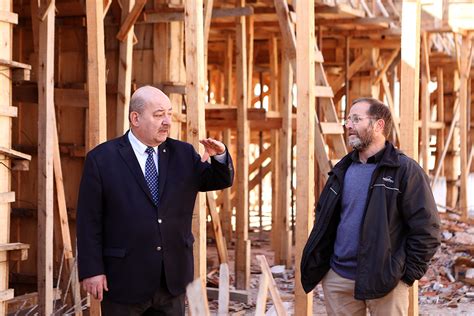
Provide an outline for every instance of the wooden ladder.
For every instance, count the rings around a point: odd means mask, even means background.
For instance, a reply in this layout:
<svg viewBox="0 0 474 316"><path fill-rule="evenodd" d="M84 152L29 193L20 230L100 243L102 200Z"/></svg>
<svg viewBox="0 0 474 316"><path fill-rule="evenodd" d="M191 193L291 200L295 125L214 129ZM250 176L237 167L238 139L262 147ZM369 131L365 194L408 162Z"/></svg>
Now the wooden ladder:
<svg viewBox="0 0 474 316"><path fill-rule="evenodd" d="M316 43L315 44L314 57L315 67L315 84L314 93L319 105L320 111L316 111L315 124L315 154L321 172L326 179L329 172L337 161L347 154L347 149L344 140L344 130L341 123L338 121L337 114L333 101L334 93L328 82L323 66L324 58ZM296 73L296 41L295 30L290 11L286 0L274 0L274 3L279 22L283 40L284 52L290 60L293 69Z"/></svg>
<svg viewBox="0 0 474 316"><path fill-rule="evenodd" d="M334 95L331 87L328 82L323 65L324 60L321 52L315 43L315 52L314 56L315 64L315 87L314 92L320 111L316 110L316 114L315 121L316 125L315 132L315 155L317 159L320 170L324 177L328 178L328 173L332 168L341 158L347 154L347 149L344 138L344 130L342 124L338 119L336 109L333 100Z"/></svg>

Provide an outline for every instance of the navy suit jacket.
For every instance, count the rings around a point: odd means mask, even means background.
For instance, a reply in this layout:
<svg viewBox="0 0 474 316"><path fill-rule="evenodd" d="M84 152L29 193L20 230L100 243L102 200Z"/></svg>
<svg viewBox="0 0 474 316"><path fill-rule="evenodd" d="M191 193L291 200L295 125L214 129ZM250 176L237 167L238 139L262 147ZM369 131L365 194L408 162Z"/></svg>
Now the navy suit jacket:
<svg viewBox="0 0 474 316"><path fill-rule="evenodd" d="M184 293L187 284L193 280L193 253L192 216L197 192L222 189L231 186L233 181L233 166L231 156L227 154L226 163L222 164L211 158L211 163L201 162L200 157L190 144L169 138L158 147L159 163L159 203L155 206L141 169L126 133L124 136L101 144L88 153L85 162L79 193L77 212L77 235L79 280L101 274L106 274L109 291L104 293L105 298L118 302L131 304L143 302L151 298L160 285L161 268L164 266L168 290L175 296Z"/></svg>

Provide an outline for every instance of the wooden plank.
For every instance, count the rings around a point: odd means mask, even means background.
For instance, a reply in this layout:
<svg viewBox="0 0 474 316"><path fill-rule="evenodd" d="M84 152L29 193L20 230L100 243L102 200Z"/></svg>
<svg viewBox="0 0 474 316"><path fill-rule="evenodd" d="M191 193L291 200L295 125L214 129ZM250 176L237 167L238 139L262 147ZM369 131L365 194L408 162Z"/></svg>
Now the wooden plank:
<svg viewBox="0 0 474 316"><path fill-rule="evenodd" d="M28 249L31 247L27 244L16 242L14 243L6 243L0 244L0 252L11 251L17 250Z"/></svg>
<svg viewBox="0 0 474 316"><path fill-rule="evenodd" d="M420 89L421 97L421 132L421 152L422 166L425 172L429 175L429 166L430 148L429 144L430 140L430 128L429 123L431 122L430 105L430 94L429 90L428 85L430 81L429 66L428 47L428 41L426 32L423 32L422 39L422 49L423 53L422 56L421 85Z"/></svg>
<svg viewBox="0 0 474 316"><path fill-rule="evenodd" d="M222 220L222 226L223 234L225 238L228 242L231 242L233 233L232 224L232 214L231 191L231 187L223 190L221 194L222 198L221 216ZM223 143L227 145L229 150L231 143L231 130L227 127L223 132Z"/></svg>
<svg viewBox="0 0 474 316"><path fill-rule="evenodd" d="M220 264L229 262L228 257L227 247L223 236L220 218L216 205L216 199L214 191L206 192L208 206L214 232L216 240L216 245L218 253L219 260Z"/></svg>
<svg viewBox="0 0 474 316"><path fill-rule="evenodd" d="M184 12L178 11L170 12L166 12L148 11L143 14L144 18L144 23L166 23L176 21L184 21ZM250 16L254 14L254 8L251 6L244 6L246 7L226 8L213 8L211 18L216 19L228 18L244 16Z"/></svg>
<svg viewBox="0 0 474 316"><path fill-rule="evenodd" d="M31 65L26 64L14 61L1 58L0 59L0 66L8 67L14 69L25 69L30 70L32 69Z"/></svg>
<svg viewBox="0 0 474 316"><path fill-rule="evenodd" d="M257 255L257 260L260 262L260 266L263 274L266 274L269 281L268 284L268 288L271 294L272 300L273 302L278 315L280 316L284 316L288 314L284 306L282 301L275 281L273 278L270 268L266 259L265 256L261 255Z"/></svg>
<svg viewBox="0 0 474 316"><path fill-rule="evenodd" d="M116 36L117 39L122 42L126 39L128 34L132 29L133 26L138 18L146 3L146 0L136 0L132 10L130 11L124 21L121 25L120 29Z"/></svg>
<svg viewBox="0 0 474 316"><path fill-rule="evenodd" d="M246 304L250 304L250 295L248 291L240 290L230 290L229 293L230 301L243 303ZM207 288L207 297L212 300L217 300L219 296L219 289L215 288Z"/></svg>
<svg viewBox="0 0 474 316"><path fill-rule="evenodd" d="M461 211L461 218L465 220L467 219L469 215L468 211L469 207L468 202L468 178L470 170L468 167L469 154L468 141L468 129L470 125L470 113L469 108L472 108L468 100L470 101L468 94L470 82L469 79L469 73L472 62L472 56L469 54L472 44L471 38L463 35L460 56L461 69L460 76L460 88L459 92L460 106L460 157L461 162L460 179L460 191L459 208Z"/></svg>
<svg viewBox="0 0 474 316"><path fill-rule="evenodd" d="M415 122L418 118L419 82L419 73L420 67L419 63L420 53L420 32L421 6L419 0L408 0L403 2L402 7L402 18L401 25L402 29L401 42L401 86L400 101L401 107L400 111L401 115L400 133L400 148L411 158L418 160L418 130L415 126ZM418 283L416 280L414 284L410 289L409 300L409 316L418 315Z"/></svg>
<svg viewBox="0 0 474 316"><path fill-rule="evenodd" d="M67 211L66 199L62 168L61 163L59 143L55 112L53 111L52 115L53 133L53 171L55 180L58 208L58 216L59 228L61 233L62 247L62 251L64 255L65 262L63 278L65 276L71 281L71 289L72 301L74 304L75 315L82 315L81 298L79 279L77 270L75 266L75 261L73 253L73 249Z"/></svg>
<svg viewBox="0 0 474 316"><path fill-rule="evenodd" d="M186 0L185 5L185 49L187 104L187 142L191 143L198 152L199 150L199 140L205 137L204 103L205 97L205 78L203 61L204 57L204 40L202 0ZM206 202L204 193L199 193L196 199L193 220L193 234L197 240L194 244L194 276L200 279L204 287L206 280Z"/></svg>
<svg viewBox="0 0 474 316"><path fill-rule="evenodd" d="M19 116L18 115L18 109L17 107L9 106L0 106L0 116L15 117Z"/></svg>
<svg viewBox="0 0 474 316"><path fill-rule="evenodd" d="M229 270L228 263L221 263L219 273L219 283L218 306L218 311L217 316L223 316L228 315L229 311L229 281L230 283L229 274Z"/></svg>
<svg viewBox="0 0 474 316"><path fill-rule="evenodd" d="M15 202L15 192L11 191L9 192L4 192L0 193L0 204L9 203Z"/></svg>
<svg viewBox="0 0 474 316"><path fill-rule="evenodd" d="M341 124L342 123L328 122L320 122L321 129L322 133L326 135L329 134L344 134L344 130Z"/></svg>
<svg viewBox="0 0 474 316"><path fill-rule="evenodd" d="M394 62L399 58L400 54L400 48L396 48L387 59L383 67L380 71L375 80L373 84L375 85L379 83L382 79L382 77L385 73L386 75L387 70L391 68Z"/></svg>
<svg viewBox="0 0 474 316"><path fill-rule="evenodd" d="M279 153L280 159L279 163L280 173L279 185L280 191L278 207L280 208L281 219L277 228L281 236L280 249L275 252L275 264L284 264L289 268L292 264L292 257L291 253L292 245L291 231L290 227L291 221L291 203L292 151L292 99L293 77L292 69L289 61L287 57L283 57L280 81L280 111L282 118L282 127L279 131L280 135L280 144Z"/></svg>
<svg viewBox="0 0 474 316"><path fill-rule="evenodd" d="M297 21L296 28L297 37L296 42L297 46L296 53L297 62L296 83L298 88L297 99L298 103L296 141L298 153L296 163L296 172L297 184L296 196L295 261L295 280L301 280L301 256L313 222L312 215L315 203L314 179L315 117L315 99L314 88L316 84L315 80L314 47L315 40L314 35L314 3L310 1L298 3L296 10ZM305 293L300 282L295 282L295 315L312 315L312 294Z"/></svg>
<svg viewBox="0 0 474 316"><path fill-rule="evenodd" d="M271 193L271 207L272 212L271 217L272 222L271 239L271 245L274 252L278 252L281 248L282 235L280 229L272 229L275 227L280 226L282 219L279 206L279 196L281 192L279 187L280 181L279 167L280 153L279 149L280 145L279 130L271 130L270 141L273 147L271 160L272 164L271 177L271 184L272 188ZM276 35L272 35L269 41L270 78L270 96L269 109L279 114L279 87L278 83L279 77L278 44ZM259 213L263 213L263 190L259 190ZM260 234L263 234L263 216L260 216ZM262 134L262 146L263 144L263 132ZM264 92L262 88L260 92ZM262 182L260 185L262 189ZM263 75L261 77L263 80ZM263 106L263 101L261 105Z"/></svg>
<svg viewBox="0 0 474 316"><path fill-rule="evenodd" d="M318 85L314 87L314 95L317 97L323 97L330 98L334 97L333 91L331 87L329 86L320 86Z"/></svg>
<svg viewBox="0 0 474 316"><path fill-rule="evenodd" d="M106 83L105 76L106 72L105 65L104 27L103 20L103 5L100 1L86 0L88 56L88 81L89 103L88 119L89 125L89 138L86 146L89 150L106 140Z"/></svg>
<svg viewBox="0 0 474 316"><path fill-rule="evenodd" d="M2 304L6 301L12 299L14 296L14 290L12 289L8 289L6 290L0 291L0 303L2 303Z"/></svg>
<svg viewBox="0 0 474 316"><path fill-rule="evenodd" d="M267 296L268 298L268 287L270 283L269 277L267 273L262 273L260 277L259 284L259 289L257 293L257 295L255 313L256 316L263 316L265 315Z"/></svg>
<svg viewBox="0 0 474 316"><path fill-rule="evenodd" d="M205 289L201 280L197 278L187 286L186 291L186 295L188 299L189 308L191 315L199 315L208 316L210 315L209 310ZM186 0L188 5L190 0Z"/></svg>
<svg viewBox="0 0 474 316"><path fill-rule="evenodd" d="M87 111L86 134L86 148L87 152L106 140L106 85L105 50L103 12L103 3L100 1L90 0L86 0L87 34L87 46L88 66L87 70L88 82L89 107ZM90 315L101 315L100 302L90 296Z"/></svg>
<svg viewBox="0 0 474 316"><path fill-rule="evenodd" d="M388 101L388 105L390 109L393 118L394 124L394 129L395 135L398 140L400 139L400 120L397 113L395 111L395 106L392 94L386 74L385 72L382 76L382 86L386 97Z"/></svg>
<svg viewBox="0 0 474 316"><path fill-rule="evenodd" d="M16 159L22 159L26 160L31 161L31 155L25 154L15 150L7 148L1 147L0 148L0 154Z"/></svg>
<svg viewBox="0 0 474 316"><path fill-rule="evenodd" d="M235 270L236 289L248 289L250 285L250 241L248 235L248 194L249 190L248 185L249 171L248 173L249 156L248 152L249 138L249 127L247 119L248 91L247 65L248 61L247 57L246 36L246 26L245 17L237 17L236 21L236 104L238 109L237 126L237 186L236 231ZM245 7L245 0L236 0L236 7Z"/></svg>
<svg viewBox="0 0 474 316"><path fill-rule="evenodd" d="M0 22L4 22L12 24L18 24L18 14L12 12L1 10L0 11Z"/></svg>
<svg viewBox="0 0 474 316"><path fill-rule="evenodd" d="M54 190L53 177L53 125L52 116L54 112L54 40L55 11L50 9L46 11L45 19L39 22L39 32L38 89L38 206L38 223L37 240L38 250L37 254L38 305L38 314L49 315L53 312L53 220L54 203L53 194ZM49 5L54 6L55 1L53 0L48 5L47 1L41 1L40 11Z"/></svg>
<svg viewBox="0 0 474 316"><path fill-rule="evenodd" d="M36 292L25 294L16 296L11 299L6 301L7 307L7 314L16 314L20 310L30 309L37 304L38 300L38 295L39 294ZM61 297L61 290L56 288L54 290L54 299L58 301Z"/></svg>
<svg viewBox="0 0 474 316"><path fill-rule="evenodd" d="M297 70L296 69L296 39L295 34L294 27L290 20L288 4L286 0L274 0L274 4L278 18L283 44L283 51L285 55L286 55L292 66L293 71Z"/></svg>
<svg viewBox="0 0 474 316"><path fill-rule="evenodd" d="M132 24L129 31L125 36L124 40L120 42L119 47L118 79L117 84L117 103L116 126L116 137L122 135L127 131L129 126L128 111L131 95L132 72L133 42L134 27ZM125 23L126 19L130 13L135 3L135 0L122 0L122 11L121 20L122 24Z"/></svg>

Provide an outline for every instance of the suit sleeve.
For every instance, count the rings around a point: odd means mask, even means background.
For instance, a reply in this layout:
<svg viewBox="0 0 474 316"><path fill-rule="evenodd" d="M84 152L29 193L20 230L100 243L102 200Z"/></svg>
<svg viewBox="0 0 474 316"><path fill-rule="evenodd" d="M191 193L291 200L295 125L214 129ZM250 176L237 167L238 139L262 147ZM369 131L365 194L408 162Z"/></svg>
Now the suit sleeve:
<svg viewBox="0 0 474 316"><path fill-rule="evenodd" d="M102 252L102 219L103 215L102 202L102 188L100 175L98 167L94 157L89 154L86 158L79 192L77 212L77 239L79 276L80 280L97 275L104 274L104 270Z"/></svg>
<svg viewBox="0 0 474 316"><path fill-rule="evenodd" d="M403 217L408 227L408 231L406 243L406 269L405 274L401 279L410 286L415 280L419 280L425 273L428 267L429 262L435 253L440 244L440 221L436 205L429 183L428 178L424 172L418 164L410 163L406 173L406 185L402 192L403 195L401 208Z"/></svg>
<svg viewBox="0 0 474 316"><path fill-rule="evenodd" d="M197 152L191 146L193 153L193 159L195 167L198 171L199 191L207 191L220 190L232 186L234 175L234 169L232 159L226 147L226 156L223 164L219 162L213 157L211 157L211 163L201 161L201 158Z"/></svg>

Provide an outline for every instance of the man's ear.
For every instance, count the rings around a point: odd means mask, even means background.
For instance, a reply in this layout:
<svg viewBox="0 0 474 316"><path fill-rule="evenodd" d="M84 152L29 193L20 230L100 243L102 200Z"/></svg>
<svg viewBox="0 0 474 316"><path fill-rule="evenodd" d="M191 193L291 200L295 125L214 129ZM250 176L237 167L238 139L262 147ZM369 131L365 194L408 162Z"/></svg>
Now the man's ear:
<svg viewBox="0 0 474 316"><path fill-rule="evenodd" d="M139 124L139 113L134 111L133 110L130 114L130 121L132 126L138 126Z"/></svg>
<svg viewBox="0 0 474 316"><path fill-rule="evenodd" d="M385 125L385 121L382 119L378 119L380 120L377 120L376 126L378 127L379 131L383 133Z"/></svg>

